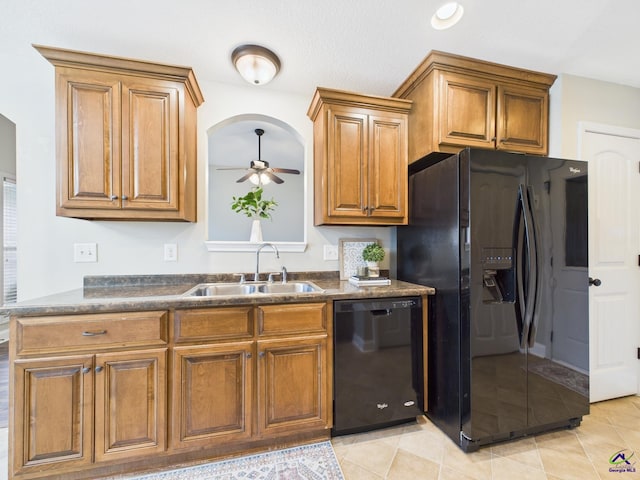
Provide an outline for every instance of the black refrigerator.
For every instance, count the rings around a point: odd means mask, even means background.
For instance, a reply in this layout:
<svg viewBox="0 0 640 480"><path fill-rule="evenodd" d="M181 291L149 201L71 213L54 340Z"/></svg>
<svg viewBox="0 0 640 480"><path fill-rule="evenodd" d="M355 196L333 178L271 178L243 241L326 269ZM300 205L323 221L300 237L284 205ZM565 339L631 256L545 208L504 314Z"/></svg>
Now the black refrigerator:
<svg viewBox="0 0 640 480"><path fill-rule="evenodd" d="M456 155L436 154L412 164L409 171L409 225L397 228L397 277L401 280L435 287L437 293L432 297L428 327L428 371L427 416L465 451L473 451L480 446L558 428L574 428L589 411L588 370L588 321L587 164L583 162L467 148Z"/></svg>

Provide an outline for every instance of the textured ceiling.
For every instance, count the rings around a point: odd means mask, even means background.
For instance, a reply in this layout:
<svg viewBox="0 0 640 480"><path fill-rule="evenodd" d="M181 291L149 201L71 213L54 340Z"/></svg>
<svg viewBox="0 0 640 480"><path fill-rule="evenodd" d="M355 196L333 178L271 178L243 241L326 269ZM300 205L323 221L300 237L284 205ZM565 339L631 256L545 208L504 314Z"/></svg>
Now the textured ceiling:
<svg viewBox="0 0 640 480"><path fill-rule="evenodd" d="M635 52L640 43L640 2L636 0L462 0L466 12L461 22L449 31L435 31L429 25L430 15L444 0L114 0L105 3L91 0L3 0L0 21L0 58L11 58L16 51L38 55L29 45L33 43L190 66L200 79L242 84L229 59L232 50L241 43L257 43L269 47L279 55L283 65L280 75L270 84L260 88L300 93L310 98L317 85L379 95L390 95L431 49L435 49L554 74L566 73L640 87L640 56Z"/></svg>

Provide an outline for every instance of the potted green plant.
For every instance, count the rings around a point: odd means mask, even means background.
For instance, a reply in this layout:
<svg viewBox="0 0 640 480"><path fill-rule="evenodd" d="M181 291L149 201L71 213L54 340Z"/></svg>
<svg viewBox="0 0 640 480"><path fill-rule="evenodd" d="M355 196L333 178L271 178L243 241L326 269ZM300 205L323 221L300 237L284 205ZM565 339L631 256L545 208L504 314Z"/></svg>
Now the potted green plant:
<svg viewBox="0 0 640 480"><path fill-rule="evenodd" d="M385 252L382 246L377 243L370 243L363 249L362 256L363 260L367 263L367 273L369 277L379 277L379 263L383 260L385 256Z"/></svg>
<svg viewBox="0 0 640 480"><path fill-rule="evenodd" d="M271 219L272 212L278 204L274 199L268 200L262 198L263 190L261 186L256 186L249 191L246 195L240 197L232 196L233 202L231 206L232 210L245 215L253 220L250 238L250 242L262 242L262 234L261 230L260 219Z"/></svg>

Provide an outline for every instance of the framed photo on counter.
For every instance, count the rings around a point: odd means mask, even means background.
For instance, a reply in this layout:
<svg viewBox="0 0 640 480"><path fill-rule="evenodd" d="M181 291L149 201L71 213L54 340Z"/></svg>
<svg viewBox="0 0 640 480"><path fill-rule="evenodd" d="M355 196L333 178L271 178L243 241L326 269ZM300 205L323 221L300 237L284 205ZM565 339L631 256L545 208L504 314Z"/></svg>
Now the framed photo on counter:
<svg viewBox="0 0 640 480"><path fill-rule="evenodd" d="M365 239L358 238L354 239L339 239L339 255L340 277L341 280L345 280L352 276L359 274L358 269L361 267L366 267L366 263L362 257L362 250L369 244L374 243L378 243L377 239L373 238Z"/></svg>

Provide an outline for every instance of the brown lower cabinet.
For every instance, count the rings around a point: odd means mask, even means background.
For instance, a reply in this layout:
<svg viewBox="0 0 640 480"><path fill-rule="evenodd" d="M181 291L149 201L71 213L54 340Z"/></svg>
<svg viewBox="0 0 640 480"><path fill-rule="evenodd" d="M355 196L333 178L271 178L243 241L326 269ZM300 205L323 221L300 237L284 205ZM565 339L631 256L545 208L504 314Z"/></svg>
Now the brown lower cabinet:
<svg viewBox="0 0 640 480"><path fill-rule="evenodd" d="M329 438L331 423L331 302L201 308L170 311L131 312L11 318L10 371L9 479L57 478L82 479L125 473L268 448L282 447L303 441Z"/></svg>
<svg viewBox="0 0 640 480"><path fill-rule="evenodd" d="M236 307L180 310L175 312L174 327L176 346L173 350L173 388L171 445L175 450L237 443L249 446L255 442L287 437L308 432L322 432L329 436L332 392L329 380L327 312L328 304L323 303L285 304L252 307Z"/></svg>

